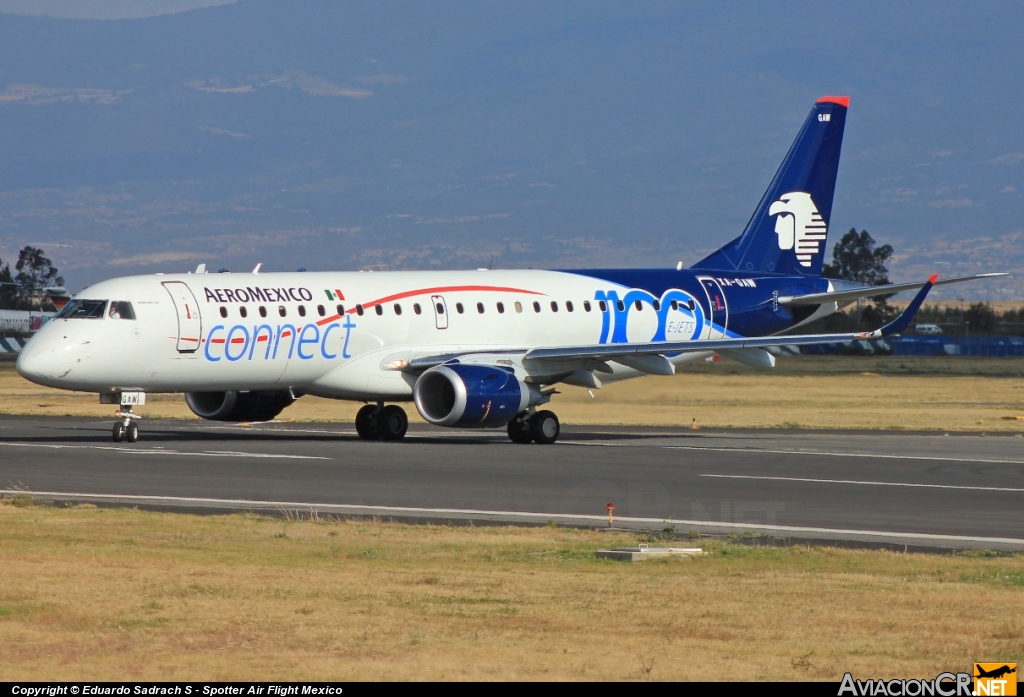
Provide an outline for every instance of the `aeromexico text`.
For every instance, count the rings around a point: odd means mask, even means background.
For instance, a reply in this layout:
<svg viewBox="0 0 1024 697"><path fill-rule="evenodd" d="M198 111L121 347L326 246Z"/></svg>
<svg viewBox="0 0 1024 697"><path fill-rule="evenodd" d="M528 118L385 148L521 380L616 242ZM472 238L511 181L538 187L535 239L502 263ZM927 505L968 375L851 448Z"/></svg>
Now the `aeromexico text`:
<svg viewBox="0 0 1024 697"><path fill-rule="evenodd" d="M212 289L204 287L206 301L222 303L272 302L303 301L309 302L313 300L313 293L308 289L303 287L279 288L268 288L252 287L229 289L216 288Z"/></svg>

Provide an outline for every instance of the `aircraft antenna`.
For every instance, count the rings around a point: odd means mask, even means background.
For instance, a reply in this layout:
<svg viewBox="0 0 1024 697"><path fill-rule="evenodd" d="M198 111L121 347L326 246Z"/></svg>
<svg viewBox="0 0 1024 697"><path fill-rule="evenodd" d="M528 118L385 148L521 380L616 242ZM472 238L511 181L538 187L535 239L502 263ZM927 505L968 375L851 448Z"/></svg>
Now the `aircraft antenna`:
<svg viewBox="0 0 1024 697"><path fill-rule="evenodd" d="M260 262L261 263L257 263L252 272L254 275L258 275L260 271L263 264Z"/></svg>

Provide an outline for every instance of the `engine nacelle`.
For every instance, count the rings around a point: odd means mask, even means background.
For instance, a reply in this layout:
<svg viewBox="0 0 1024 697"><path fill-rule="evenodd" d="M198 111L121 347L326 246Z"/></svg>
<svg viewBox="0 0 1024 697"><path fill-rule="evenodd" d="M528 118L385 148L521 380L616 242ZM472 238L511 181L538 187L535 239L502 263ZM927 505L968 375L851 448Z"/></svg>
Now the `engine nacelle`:
<svg viewBox="0 0 1024 697"><path fill-rule="evenodd" d="M520 380L511 369L493 366L466 364L439 365L424 372L416 382L413 392L417 410L423 418L434 425L450 427L475 428L499 427L506 424L519 413L542 398L540 392Z"/></svg>
<svg viewBox="0 0 1024 697"><path fill-rule="evenodd" d="M189 392L185 394L186 403L194 414L208 420L238 422L268 421L274 419L285 408L295 401L290 391L227 391L225 392Z"/></svg>

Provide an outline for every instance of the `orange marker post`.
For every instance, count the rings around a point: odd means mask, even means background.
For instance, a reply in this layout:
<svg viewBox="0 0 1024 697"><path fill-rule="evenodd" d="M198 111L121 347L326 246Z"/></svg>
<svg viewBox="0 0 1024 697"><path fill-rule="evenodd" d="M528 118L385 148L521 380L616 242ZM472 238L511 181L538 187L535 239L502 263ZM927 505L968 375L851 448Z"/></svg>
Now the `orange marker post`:
<svg viewBox="0 0 1024 697"><path fill-rule="evenodd" d="M608 514L608 523L609 529L613 524L613 516L615 507L614 507L613 503L609 502L606 506Z"/></svg>

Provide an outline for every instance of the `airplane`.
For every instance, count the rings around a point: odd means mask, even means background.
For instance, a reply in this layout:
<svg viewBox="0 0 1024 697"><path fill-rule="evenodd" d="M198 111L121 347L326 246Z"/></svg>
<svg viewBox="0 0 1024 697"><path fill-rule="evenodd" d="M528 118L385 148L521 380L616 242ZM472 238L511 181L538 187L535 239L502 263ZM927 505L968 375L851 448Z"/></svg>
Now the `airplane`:
<svg viewBox="0 0 1024 697"><path fill-rule="evenodd" d="M208 273L204 264L186 274L157 274L105 280L81 291L29 341L19 356L16 369L28 380L51 387L100 393L101 403L121 404L112 433L114 441L135 442L139 433L135 405L144 404L145 393L184 392L189 409L204 419L229 422L270 421L303 395L365 402L354 422L358 435L365 440L400 440L406 433L409 418L399 403L412 402L425 421L440 427L505 428L513 443L554 444L561 430L557 415L544 407L561 383L587 388L644 375L673 375L680 366L716 355L766 369L776 365L769 347L845 342L891 335L906 328L932 286L1000 274L867 287L821 277L849 97L818 98L742 235L689 268L621 269L261 273L262 263L249 274ZM856 300L911 289L920 290L901 316L875 332L805 335L789 333Z"/></svg>
<svg viewBox="0 0 1024 697"><path fill-rule="evenodd" d="M0 310L0 332L30 333L36 331L46 322L53 318L58 313L54 312Z"/></svg>
<svg viewBox="0 0 1024 697"><path fill-rule="evenodd" d="M977 678L988 678L999 679L1006 675L1011 674L1016 672L1016 667L1012 668L1008 665L1004 664L1004 665L990 671L987 671L976 665Z"/></svg>

